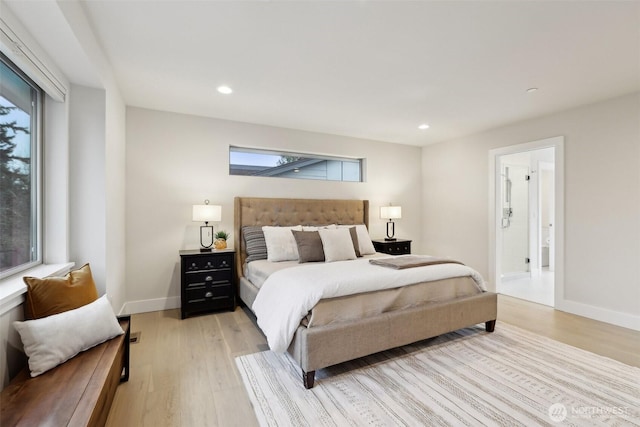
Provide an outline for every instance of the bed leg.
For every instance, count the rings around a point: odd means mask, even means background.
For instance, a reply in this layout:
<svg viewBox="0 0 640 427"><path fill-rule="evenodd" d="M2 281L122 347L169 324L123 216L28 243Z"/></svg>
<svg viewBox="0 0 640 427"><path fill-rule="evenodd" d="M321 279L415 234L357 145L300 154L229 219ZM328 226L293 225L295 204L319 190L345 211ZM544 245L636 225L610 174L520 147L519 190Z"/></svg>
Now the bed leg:
<svg viewBox="0 0 640 427"><path fill-rule="evenodd" d="M315 371L305 372L304 370L302 371L303 375L303 379L304 387L307 389L311 389L314 385L315 375Z"/></svg>
<svg viewBox="0 0 640 427"><path fill-rule="evenodd" d="M485 322L485 327L487 332L494 332L495 329L496 319Z"/></svg>

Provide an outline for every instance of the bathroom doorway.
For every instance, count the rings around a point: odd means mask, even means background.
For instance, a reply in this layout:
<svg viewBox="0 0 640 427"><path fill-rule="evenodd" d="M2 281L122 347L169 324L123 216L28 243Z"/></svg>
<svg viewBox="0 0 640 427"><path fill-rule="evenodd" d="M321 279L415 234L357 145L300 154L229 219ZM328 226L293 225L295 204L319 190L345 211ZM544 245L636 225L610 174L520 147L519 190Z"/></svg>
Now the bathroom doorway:
<svg viewBox="0 0 640 427"><path fill-rule="evenodd" d="M558 283L555 270L558 261L556 207L558 185L556 164L558 159L558 146L549 142L563 142L550 139L492 151L490 154L492 177L491 187L493 211L491 215L493 240L492 249L494 269L489 277L494 280L496 292L545 305L555 306Z"/></svg>

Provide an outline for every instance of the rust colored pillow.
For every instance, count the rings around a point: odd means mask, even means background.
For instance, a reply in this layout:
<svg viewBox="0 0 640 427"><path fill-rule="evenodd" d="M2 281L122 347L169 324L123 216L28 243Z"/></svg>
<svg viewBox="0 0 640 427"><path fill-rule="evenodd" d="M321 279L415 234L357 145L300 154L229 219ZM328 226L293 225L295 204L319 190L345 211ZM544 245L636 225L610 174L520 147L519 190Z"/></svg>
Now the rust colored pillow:
<svg viewBox="0 0 640 427"><path fill-rule="evenodd" d="M72 271L63 277L48 277L44 278L24 277L24 281L27 286L25 313L27 319L37 319L75 309L95 301L98 297L96 286L92 276L89 264L86 264L80 268Z"/></svg>

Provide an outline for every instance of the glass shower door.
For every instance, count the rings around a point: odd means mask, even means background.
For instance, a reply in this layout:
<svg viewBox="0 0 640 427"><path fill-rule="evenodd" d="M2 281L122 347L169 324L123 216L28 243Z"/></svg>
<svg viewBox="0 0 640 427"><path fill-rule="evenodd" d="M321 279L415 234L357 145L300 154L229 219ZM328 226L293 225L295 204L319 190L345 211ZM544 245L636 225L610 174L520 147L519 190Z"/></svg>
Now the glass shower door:
<svg viewBox="0 0 640 427"><path fill-rule="evenodd" d="M529 166L513 165L503 163L501 176L502 180L502 219L501 223L502 235L502 276L505 278L527 276L530 272L529 257Z"/></svg>

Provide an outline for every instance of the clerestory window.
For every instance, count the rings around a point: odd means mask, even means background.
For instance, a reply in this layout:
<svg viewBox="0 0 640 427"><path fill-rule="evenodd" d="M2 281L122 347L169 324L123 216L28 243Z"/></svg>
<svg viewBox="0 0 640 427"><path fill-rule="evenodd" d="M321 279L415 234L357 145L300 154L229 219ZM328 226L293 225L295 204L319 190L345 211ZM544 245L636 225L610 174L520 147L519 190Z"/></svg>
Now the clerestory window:
<svg viewBox="0 0 640 427"><path fill-rule="evenodd" d="M229 175L239 175L304 179L355 182L363 182L363 165L364 159L339 157L310 154L238 147L231 146L229 152L230 156L229 169Z"/></svg>

